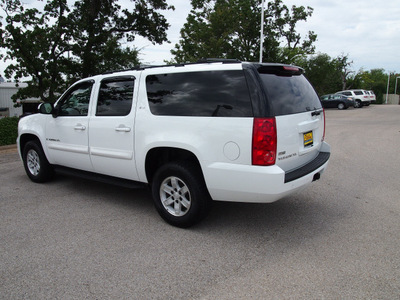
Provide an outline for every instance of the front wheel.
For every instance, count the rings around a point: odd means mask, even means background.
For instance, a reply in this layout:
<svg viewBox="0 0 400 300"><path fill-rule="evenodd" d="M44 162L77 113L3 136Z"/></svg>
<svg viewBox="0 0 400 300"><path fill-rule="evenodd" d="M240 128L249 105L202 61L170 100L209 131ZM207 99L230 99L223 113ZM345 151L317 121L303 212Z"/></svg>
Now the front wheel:
<svg viewBox="0 0 400 300"><path fill-rule="evenodd" d="M26 144L23 150L23 160L24 166L26 173L31 180L35 182L40 183L48 181L52 178L53 173L53 169L50 163L48 162L40 143L34 141L30 141L26 143Z"/></svg>
<svg viewBox="0 0 400 300"><path fill-rule="evenodd" d="M208 212L211 199L208 192L199 166L190 162L183 161L181 162L171 162L164 165L158 169L154 176L152 184L152 191L154 203L157 210L161 217L170 224L175 226L184 228L192 226L202 220Z"/></svg>

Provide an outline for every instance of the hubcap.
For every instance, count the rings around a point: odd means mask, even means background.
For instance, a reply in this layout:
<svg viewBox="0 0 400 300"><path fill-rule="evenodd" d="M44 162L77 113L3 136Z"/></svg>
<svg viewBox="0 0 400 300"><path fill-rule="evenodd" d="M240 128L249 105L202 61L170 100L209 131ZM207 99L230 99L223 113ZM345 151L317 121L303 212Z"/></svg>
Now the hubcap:
<svg viewBox="0 0 400 300"><path fill-rule="evenodd" d="M27 166L29 170L32 175L36 176L39 174L40 170L40 162L38 153L34 150L32 149L28 151L27 156Z"/></svg>
<svg viewBox="0 0 400 300"><path fill-rule="evenodd" d="M171 215L180 217L185 215L189 211L191 204L191 196L188 188L186 184L182 180L174 176L172 176L165 179L162 183L160 187L160 196L161 202L163 206Z"/></svg>

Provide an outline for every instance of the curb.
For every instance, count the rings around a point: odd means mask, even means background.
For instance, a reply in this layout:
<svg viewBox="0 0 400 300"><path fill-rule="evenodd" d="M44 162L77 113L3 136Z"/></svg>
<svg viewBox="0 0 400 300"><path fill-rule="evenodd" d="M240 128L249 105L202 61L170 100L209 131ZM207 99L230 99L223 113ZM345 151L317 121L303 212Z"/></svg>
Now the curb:
<svg viewBox="0 0 400 300"><path fill-rule="evenodd" d="M17 150L17 145L15 144L11 145L0 146L0 153L1 151L10 150Z"/></svg>

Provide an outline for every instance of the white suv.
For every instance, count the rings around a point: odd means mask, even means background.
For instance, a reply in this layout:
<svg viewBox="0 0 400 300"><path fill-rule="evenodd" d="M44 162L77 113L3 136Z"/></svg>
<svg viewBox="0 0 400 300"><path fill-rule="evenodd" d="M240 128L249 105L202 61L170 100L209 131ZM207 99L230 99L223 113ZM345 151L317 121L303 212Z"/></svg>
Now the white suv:
<svg viewBox="0 0 400 300"><path fill-rule="evenodd" d="M340 94L351 97L353 98L355 102L354 107L356 108L360 108L364 106L369 106L371 102L371 99L369 94L367 91L360 89L356 89L352 90L347 90L336 92L336 94Z"/></svg>
<svg viewBox="0 0 400 300"><path fill-rule="evenodd" d="M72 173L104 181L138 186L147 185L151 187L155 206L162 217L171 224L181 227L188 227L199 221L206 215L211 200L247 202L272 202L301 189L318 179L327 166L330 154L330 147L324 140L325 121L322 107L317 95L300 68L278 64L260 64L225 60L220 62L208 61L191 64L143 68L100 75L78 81L62 95L55 105L44 103L39 107L40 113L22 118L19 123L18 148L27 174L34 182L43 182L52 178L54 171Z"/></svg>

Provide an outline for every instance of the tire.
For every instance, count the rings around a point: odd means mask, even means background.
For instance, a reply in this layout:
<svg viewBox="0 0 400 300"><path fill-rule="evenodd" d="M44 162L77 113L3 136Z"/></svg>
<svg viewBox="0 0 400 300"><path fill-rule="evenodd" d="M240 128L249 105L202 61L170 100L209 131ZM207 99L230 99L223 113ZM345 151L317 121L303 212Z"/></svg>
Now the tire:
<svg viewBox="0 0 400 300"><path fill-rule="evenodd" d="M53 169L51 165L48 161L41 146L39 142L34 141L30 141L26 143L26 144L23 150L23 162L26 173L33 182L40 183L46 182L52 179L54 173Z"/></svg>
<svg viewBox="0 0 400 300"><path fill-rule="evenodd" d="M176 227L186 228L196 224L204 218L208 213L211 201L201 170L196 164L185 161L180 162L170 162L160 167L155 173L152 184L152 190L153 200L156 208L161 217L168 223Z"/></svg>
<svg viewBox="0 0 400 300"><path fill-rule="evenodd" d="M346 109L347 108L344 103L338 103L337 108L340 110Z"/></svg>
<svg viewBox="0 0 400 300"><path fill-rule="evenodd" d="M354 106L356 108L362 108L362 102L360 100L356 100Z"/></svg>

